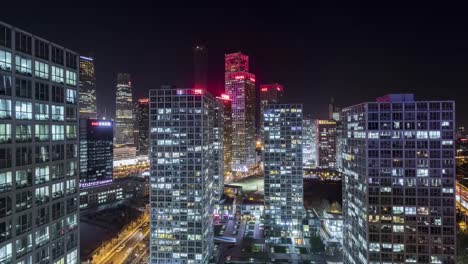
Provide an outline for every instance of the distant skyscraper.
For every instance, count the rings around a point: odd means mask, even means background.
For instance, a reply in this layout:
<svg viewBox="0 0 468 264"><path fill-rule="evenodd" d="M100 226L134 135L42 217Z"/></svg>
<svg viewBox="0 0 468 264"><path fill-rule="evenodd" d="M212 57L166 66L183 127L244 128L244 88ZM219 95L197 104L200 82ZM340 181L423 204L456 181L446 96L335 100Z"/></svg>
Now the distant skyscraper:
<svg viewBox="0 0 468 264"><path fill-rule="evenodd" d="M284 89L282 85L277 83L273 83L275 84L268 84L260 85L260 119L264 118L263 117L263 113L264 109L268 104L277 103L281 103L282 97L283 97ZM260 120L260 125L257 127L261 128L259 132L260 138L263 142L263 130L264 132L263 126L264 124L262 120Z"/></svg>
<svg viewBox="0 0 468 264"><path fill-rule="evenodd" d="M117 79L116 107L115 138L115 144L134 144L134 134L133 108L133 93L130 78L130 74L124 73L119 73Z"/></svg>
<svg viewBox="0 0 468 264"><path fill-rule="evenodd" d="M97 112L96 89L96 82L94 62L93 58L88 57L80 56L79 61L80 70L79 83L79 107L80 117L87 118L97 118Z"/></svg>
<svg viewBox="0 0 468 264"><path fill-rule="evenodd" d="M381 97L377 102L366 102L343 109L343 205L344 227L344 263L455 263L456 220L455 199L455 152L454 148L455 106L454 101L414 101L411 93Z"/></svg>
<svg viewBox="0 0 468 264"><path fill-rule="evenodd" d="M78 54L61 46L4 23L0 21L0 250L0 263L55 263L72 264L79 263L79 224L78 211L79 207L78 182L78 75L79 69Z"/></svg>
<svg viewBox="0 0 468 264"><path fill-rule="evenodd" d="M248 56L239 52L225 55L225 84L226 92L232 99L232 109L233 117L232 122L234 131L232 144L233 154L233 171L245 173L250 168L255 166L255 135L256 131L255 127L256 105L255 76L248 72Z"/></svg>
<svg viewBox="0 0 468 264"><path fill-rule="evenodd" d="M213 162L215 163L214 178L214 193L216 202L220 201L224 191L224 140L223 142L224 136L224 102L219 101L216 97L216 102L214 122L214 143L215 159Z"/></svg>
<svg viewBox="0 0 468 264"><path fill-rule="evenodd" d="M302 220L304 212L303 201L303 184L302 135L303 120L302 105L290 104L270 104L266 106L264 113L264 127L265 131L264 144L265 148L264 163L265 218L266 236L270 239L277 242L280 237L288 237L296 239L295 243L302 244Z"/></svg>
<svg viewBox="0 0 468 264"><path fill-rule="evenodd" d="M224 183L228 183L232 181L232 140L233 136L232 119L232 108L231 104L232 102L229 96L225 94L220 95L222 96L216 98L219 103L223 105L223 140L224 162L224 174L225 172Z"/></svg>
<svg viewBox="0 0 468 264"><path fill-rule="evenodd" d="M317 132L316 143L317 141L317 166L323 168L336 168L336 122L329 120L316 120Z"/></svg>
<svg viewBox="0 0 468 264"><path fill-rule="evenodd" d="M194 54L194 88L197 89L207 89L207 49L206 47L201 45L196 45L193 50Z"/></svg>
<svg viewBox="0 0 468 264"><path fill-rule="evenodd" d="M213 252L213 210L215 202L214 187L214 177L218 168L218 153L216 149L215 131L216 127L215 123L217 103L212 95L201 89L157 89L150 90L151 166L151 194L150 198L151 226L150 253L151 263L182 263L207 264Z"/></svg>
<svg viewBox="0 0 468 264"><path fill-rule="evenodd" d="M88 119L80 118L80 145L80 187L89 187L111 182L113 177L113 121L93 119Z"/></svg>
<svg viewBox="0 0 468 264"><path fill-rule="evenodd" d="M137 132L136 134L137 138L137 151L139 155L148 155L149 135L149 98L138 99L137 104L136 124Z"/></svg>
<svg viewBox="0 0 468 264"><path fill-rule="evenodd" d="M309 118L303 120L303 160L304 168L315 168L316 164L317 154L316 140L317 136L317 129L316 125L315 120Z"/></svg>

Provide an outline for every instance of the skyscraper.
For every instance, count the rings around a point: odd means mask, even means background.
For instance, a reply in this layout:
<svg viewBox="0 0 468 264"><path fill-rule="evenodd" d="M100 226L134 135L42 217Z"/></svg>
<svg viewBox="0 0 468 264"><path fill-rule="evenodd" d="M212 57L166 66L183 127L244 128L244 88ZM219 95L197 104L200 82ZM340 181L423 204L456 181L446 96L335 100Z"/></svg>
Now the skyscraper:
<svg viewBox="0 0 468 264"><path fill-rule="evenodd" d="M151 263L183 263L204 264L208 262L213 250L213 210L215 201L214 188L214 177L218 165L215 161L219 158L215 146L215 123L217 103L212 95L201 89L156 89L150 91L151 184L150 204L151 212L151 224L150 253Z"/></svg>
<svg viewBox="0 0 468 264"><path fill-rule="evenodd" d="M80 187L89 187L111 182L113 177L113 121L107 120L89 119L80 118Z"/></svg>
<svg viewBox="0 0 468 264"><path fill-rule="evenodd" d="M194 88L197 89L207 89L207 49L205 46L201 45L197 45L193 48L194 56Z"/></svg>
<svg viewBox="0 0 468 264"><path fill-rule="evenodd" d="M214 123L214 127L213 138L214 142L213 142L215 154L215 161L214 159L215 166L213 178L214 178L213 188L215 197L214 198L217 203L221 198L224 192L224 140L223 142L224 136L224 102L220 101L216 98L216 102Z"/></svg>
<svg viewBox="0 0 468 264"><path fill-rule="evenodd" d="M79 81L79 109L80 117L87 118L97 118L97 112L96 89L96 81L94 63L94 58L88 57L80 56L79 61L80 72Z"/></svg>
<svg viewBox="0 0 468 264"><path fill-rule="evenodd" d="M264 144L265 148L264 163L265 219L265 226L266 236L273 242L277 242L282 237L289 237L293 238L295 243L302 244L302 220L304 212L303 201L303 183L302 136L303 118L302 105L292 104L268 104L264 111L264 127L265 131Z"/></svg>
<svg viewBox="0 0 468 264"><path fill-rule="evenodd" d="M260 119L264 118L263 117L264 108L269 104L276 103L281 103L282 97L283 97L284 89L282 85L277 83L272 83L274 84L268 84L260 85ZM260 130L259 132L260 138L263 142L263 133L264 129L263 126L264 124L262 120L260 120L260 125L258 126Z"/></svg>
<svg viewBox="0 0 468 264"><path fill-rule="evenodd" d="M317 132L317 138L316 136L317 144L317 166L323 168L336 168L336 121L330 120L316 120Z"/></svg>
<svg viewBox="0 0 468 264"><path fill-rule="evenodd" d="M367 102L345 108L342 113L343 129L343 205L344 227L344 263L455 263L456 222L455 217L455 156L454 146L455 106L453 101L415 101L412 94L394 94L380 98L375 102Z"/></svg>
<svg viewBox="0 0 468 264"><path fill-rule="evenodd" d="M116 107L115 138L115 143L119 145L124 144L128 144L132 145L135 143L134 140L133 129L134 131L133 110L133 93L130 78L130 74L126 73L119 73L117 77Z"/></svg>
<svg viewBox="0 0 468 264"><path fill-rule="evenodd" d="M232 101L232 124L234 133L232 143L233 171L244 174L255 165L255 122L256 108L255 75L248 72L248 56L239 52L225 55L225 84L226 92L230 97Z"/></svg>
<svg viewBox="0 0 468 264"><path fill-rule="evenodd" d="M78 119L78 54L61 46L4 23L0 22L0 132L0 238L0 263L55 263L74 264L79 262L78 178L78 143L77 139Z"/></svg>
<svg viewBox="0 0 468 264"><path fill-rule="evenodd" d="M136 132L137 140L137 151L138 155L148 155L149 141L149 98L138 99L137 103L136 126L137 134Z"/></svg>
<svg viewBox="0 0 468 264"><path fill-rule="evenodd" d="M316 124L315 120L308 118L304 118L303 123L303 160L304 168L315 168L316 164L317 152L316 141L317 133L316 128Z"/></svg>
<svg viewBox="0 0 468 264"><path fill-rule="evenodd" d="M226 94L222 94L222 95L216 98L219 104L223 105L223 140L224 162L224 183L228 183L232 181L232 137L233 133L232 124L232 110L231 101L230 97Z"/></svg>

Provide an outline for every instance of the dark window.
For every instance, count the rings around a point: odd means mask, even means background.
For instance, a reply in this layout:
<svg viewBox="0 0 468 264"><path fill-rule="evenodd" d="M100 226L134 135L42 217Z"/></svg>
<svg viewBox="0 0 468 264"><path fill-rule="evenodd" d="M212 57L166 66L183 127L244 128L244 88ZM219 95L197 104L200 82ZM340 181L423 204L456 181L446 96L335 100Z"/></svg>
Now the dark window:
<svg viewBox="0 0 468 264"><path fill-rule="evenodd" d="M52 86L52 101L54 102L63 103L64 101L64 88L59 86Z"/></svg>
<svg viewBox="0 0 468 264"><path fill-rule="evenodd" d="M6 48L11 48L11 29L6 27L2 25L0 25L0 45L3 46L8 47Z"/></svg>
<svg viewBox="0 0 468 264"><path fill-rule="evenodd" d="M35 56L46 60L49 60L49 44L37 39L35 39Z"/></svg>
<svg viewBox="0 0 468 264"><path fill-rule="evenodd" d="M0 73L0 95L6 95L11 96L11 76L9 75Z"/></svg>
<svg viewBox="0 0 468 264"><path fill-rule="evenodd" d="M16 81L16 96L19 97L28 98L32 98L32 81L30 80L23 79L17 78Z"/></svg>
<svg viewBox="0 0 468 264"><path fill-rule="evenodd" d="M48 85L44 83L36 82L35 85L35 99L45 101L49 101L49 87Z"/></svg>
<svg viewBox="0 0 468 264"><path fill-rule="evenodd" d="M66 52L66 66L73 69L77 69L77 57L76 55L69 52Z"/></svg>
<svg viewBox="0 0 468 264"><path fill-rule="evenodd" d="M11 149L9 148L2 148L4 149L0 149L0 169L9 168L11 167L12 159Z"/></svg>
<svg viewBox="0 0 468 264"><path fill-rule="evenodd" d="M63 49L56 47L52 46L52 61L55 63L63 65L64 59L64 53Z"/></svg>
<svg viewBox="0 0 468 264"><path fill-rule="evenodd" d="M32 50L32 38L31 36L21 32L16 32L15 35L15 46L17 51L20 51L24 53L31 54Z"/></svg>

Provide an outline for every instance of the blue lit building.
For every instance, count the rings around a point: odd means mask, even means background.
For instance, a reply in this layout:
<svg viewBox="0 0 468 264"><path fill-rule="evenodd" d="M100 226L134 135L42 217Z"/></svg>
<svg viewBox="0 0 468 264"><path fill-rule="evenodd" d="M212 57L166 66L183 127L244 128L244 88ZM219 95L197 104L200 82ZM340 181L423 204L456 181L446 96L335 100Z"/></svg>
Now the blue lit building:
<svg viewBox="0 0 468 264"><path fill-rule="evenodd" d="M266 235L270 241L274 243L279 241L279 239L284 237L293 238L293 243L302 244L302 222L304 214L303 197L303 152L302 138L303 116L302 105L294 104L270 104L265 106L263 114L264 130L264 179L265 201L265 227Z"/></svg>

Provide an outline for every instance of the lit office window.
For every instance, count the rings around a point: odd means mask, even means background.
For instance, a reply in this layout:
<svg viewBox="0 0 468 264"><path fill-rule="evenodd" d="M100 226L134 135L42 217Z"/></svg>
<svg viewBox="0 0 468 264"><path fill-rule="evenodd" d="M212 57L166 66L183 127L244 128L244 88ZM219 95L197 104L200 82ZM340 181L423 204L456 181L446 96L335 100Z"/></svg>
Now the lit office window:
<svg viewBox="0 0 468 264"><path fill-rule="evenodd" d="M61 68L54 66L52 66L51 69L51 76L52 76L51 80L58 83L64 83L64 70Z"/></svg>
<svg viewBox="0 0 468 264"><path fill-rule="evenodd" d="M9 52L5 52L7 51L0 50L0 69L3 70L10 71L11 69L12 58L12 54Z"/></svg>
<svg viewBox="0 0 468 264"><path fill-rule="evenodd" d="M0 124L0 144L6 143L10 143L11 141L11 124Z"/></svg>
<svg viewBox="0 0 468 264"><path fill-rule="evenodd" d="M12 112L11 107L11 100L0 99L0 119L11 119Z"/></svg>
<svg viewBox="0 0 468 264"><path fill-rule="evenodd" d="M46 63L41 62L37 61L35 61L35 76L40 78L47 79L49 78L49 65Z"/></svg>
<svg viewBox="0 0 468 264"><path fill-rule="evenodd" d="M15 109L16 115L16 119L21 120L32 120L32 104L33 103L29 102L16 101Z"/></svg>
<svg viewBox="0 0 468 264"><path fill-rule="evenodd" d="M66 70L66 83L70 85L76 85L76 73L71 71Z"/></svg>
<svg viewBox="0 0 468 264"><path fill-rule="evenodd" d="M66 96L66 103L70 104L74 104L78 101L76 101L76 96L77 92L75 90L71 89L67 89Z"/></svg>
<svg viewBox="0 0 468 264"><path fill-rule="evenodd" d="M35 184L40 184L48 182L50 179L49 166L46 166L42 167L36 167L35 170Z"/></svg>
<svg viewBox="0 0 468 264"><path fill-rule="evenodd" d="M36 124L35 127L35 137L36 141L48 141L49 139L49 125L40 125Z"/></svg>
<svg viewBox="0 0 468 264"><path fill-rule="evenodd" d="M64 130L64 126L62 125L52 125L52 140L55 141L64 140L65 135Z"/></svg>
<svg viewBox="0 0 468 264"><path fill-rule="evenodd" d="M32 63L31 59L30 59L23 57L17 55L15 58L16 68L16 72L22 74L31 75L32 73Z"/></svg>
<svg viewBox="0 0 468 264"><path fill-rule="evenodd" d="M51 108L52 120L55 121L64 121L64 117L65 113L64 108L63 106L58 106L52 105Z"/></svg>
<svg viewBox="0 0 468 264"><path fill-rule="evenodd" d="M16 125L15 138L16 142L31 142L32 140L32 126L30 125Z"/></svg>

